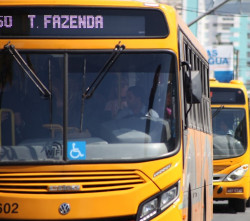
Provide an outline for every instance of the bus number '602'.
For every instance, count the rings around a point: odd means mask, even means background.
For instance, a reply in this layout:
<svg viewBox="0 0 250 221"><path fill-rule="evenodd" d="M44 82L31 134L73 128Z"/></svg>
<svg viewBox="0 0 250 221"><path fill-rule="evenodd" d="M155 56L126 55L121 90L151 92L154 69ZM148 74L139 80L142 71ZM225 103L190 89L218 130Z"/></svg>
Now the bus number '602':
<svg viewBox="0 0 250 221"><path fill-rule="evenodd" d="M18 205L17 203L9 204L11 203L6 203L4 204L0 203L0 214L3 213L7 214L12 213L18 213Z"/></svg>

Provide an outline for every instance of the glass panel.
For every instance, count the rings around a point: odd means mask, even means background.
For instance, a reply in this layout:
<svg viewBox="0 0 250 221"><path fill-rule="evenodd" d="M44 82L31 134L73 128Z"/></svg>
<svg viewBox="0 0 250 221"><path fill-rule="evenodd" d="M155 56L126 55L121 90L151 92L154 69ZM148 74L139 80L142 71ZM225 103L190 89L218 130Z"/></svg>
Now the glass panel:
<svg viewBox="0 0 250 221"><path fill-rule="evenodd" d="M64 151L68 160L98 161L103 160L136 160L160 157L176 149L177 119L178 119L177 108L176 81L175 77L176 65L173 55L165 53L122 53L106 72L100 73L110 57L111 53L100 53L81 54L69 53L66 60L64 54L22 54L23 58L35 73L40 80L52 93L51 97L45 98L40 92L37 87L22 70L15 60L7 54L2 54L0 66L1 79L1 139L0 162L39 162L62 161ZM98 83L86 96L82 96L94 81ZM64 72L65 60L68 66L66 82L64 80ZM66 140L67 147L63 146ZM62 150L66 147L67 151Z"/></svg>
<svg viewBox="0 0 250 221"><path fill-rule="evenodd" d="M62 145L55 140L56 134L62 131L63 113L63 103L58 97L62 97L63 93L62 81L63 77L63 55L57 55L29 54L24 54L23 58L42 82L46 86L51 89L52 93L51 99L43 97L37 87L30 79L13 58L7 54L2 54L0 71L1 95L0 99L1 111L1 144L2 146L0 154L2 161L23 161L21 160L29 161L58 160L62 160ZM52 129L50 124L54 124Z"/></svg>
<svg viewBox="0 0 250 221"><path fill-rule="evenodd" d="M233 105L241 104L245 104L245 99L243 91L241 89L225 88L212 88L212 87L210 88L211 102L213 104L235 104Z"/></svg>
<svg viewBox="0 0 250 221"><path fill-rule="evenodd" d="M236 157L241 155L245 152L247 147L246 128L246 114L244 109L230 109L216 108L212 108L213 118L213 141L214 155L214 159L219 159Z"/></svg>

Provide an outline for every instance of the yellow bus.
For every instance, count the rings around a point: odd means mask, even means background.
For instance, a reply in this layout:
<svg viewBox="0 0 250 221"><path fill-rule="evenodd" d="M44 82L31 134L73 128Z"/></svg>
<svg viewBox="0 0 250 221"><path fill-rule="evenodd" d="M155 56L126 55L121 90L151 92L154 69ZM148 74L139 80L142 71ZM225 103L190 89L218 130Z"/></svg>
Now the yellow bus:
<svg viewBox="0 0 250 221"><path fill-rule="evenodd" d="M201 46L172 7L148 1L54 0L0 0L0 7L0 83L1 87L0 100L1 125L0 134L0 220L122 220L133 221L162 220L212 220L212 155L212 134L207 53Z"/></svg>
<svg viewBox="0 0 250 221"><path fill-rule="evenodd" d="M249 165L250 161L249 156L249 112L247 91L242 81L237 80L233 80L228 83L221 83L214 79L210 79L210 83L213 132L213 145L214 161L213 159L214 173L213 177L214 193L213 195L215 200L223 200L227 199L229 201L229 205L237 211L244 212L246 208L246 205L249 205L249 190L250 186Z"/></svg>

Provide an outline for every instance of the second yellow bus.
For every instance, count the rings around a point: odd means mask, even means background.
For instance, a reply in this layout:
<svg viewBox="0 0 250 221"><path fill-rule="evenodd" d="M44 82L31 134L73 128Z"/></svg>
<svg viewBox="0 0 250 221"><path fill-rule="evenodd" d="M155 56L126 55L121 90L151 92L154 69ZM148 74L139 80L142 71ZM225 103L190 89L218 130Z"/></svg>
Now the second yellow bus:
<svg viewBox="0 0 250 221"><path fill-rule="evenodd" d="M249 202L249 184L250 180L249 175L249 165L250 161L249 154L249 112L247 92L243 82L238 80L233 80L229 83L221 83L212 78L210 81L210 88L212 108L213 126L213 136L214 158L213 162L214 168L214 177L213 175L214 183L214 200L221 200L228 199L229 205L239 212L244 212Z"/></svg>

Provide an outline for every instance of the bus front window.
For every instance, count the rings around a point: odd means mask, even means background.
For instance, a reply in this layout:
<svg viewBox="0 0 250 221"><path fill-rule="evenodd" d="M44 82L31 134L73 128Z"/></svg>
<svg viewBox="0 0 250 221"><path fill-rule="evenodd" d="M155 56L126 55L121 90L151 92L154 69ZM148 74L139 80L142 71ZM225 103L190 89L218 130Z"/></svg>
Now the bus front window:
<svg viewBox="0 0 250 221"><path fill-rule="evenodd" d="M218 107L220 108L212 108L213 116L213 143L214 159L223 159L228 158L237 157L241 155L246 151L247 145L246 122L246 118L244 109L231 108L233 109Z"/></svg>
<svg viewBox="0 0 250 221"><path fill-rule="evenodd" d="M178 129L178 117L176 75L176 64L175 57L169 53L135 53L123 52L112 65L104 76L99 79L98 85L90 96L83 96L89 86L93 83L108 60L111 54L97 51L83 54L74 52L65 54L61 53L20 53L23 59L50 92L51 96L44 97L36 86L10 54L4 53L0 55L0 80L1 92L0 97L1 129L0 163L8 162L57 162L65 160L70 161L101 161L142 160L162 157L176 149Z"/></svg>

